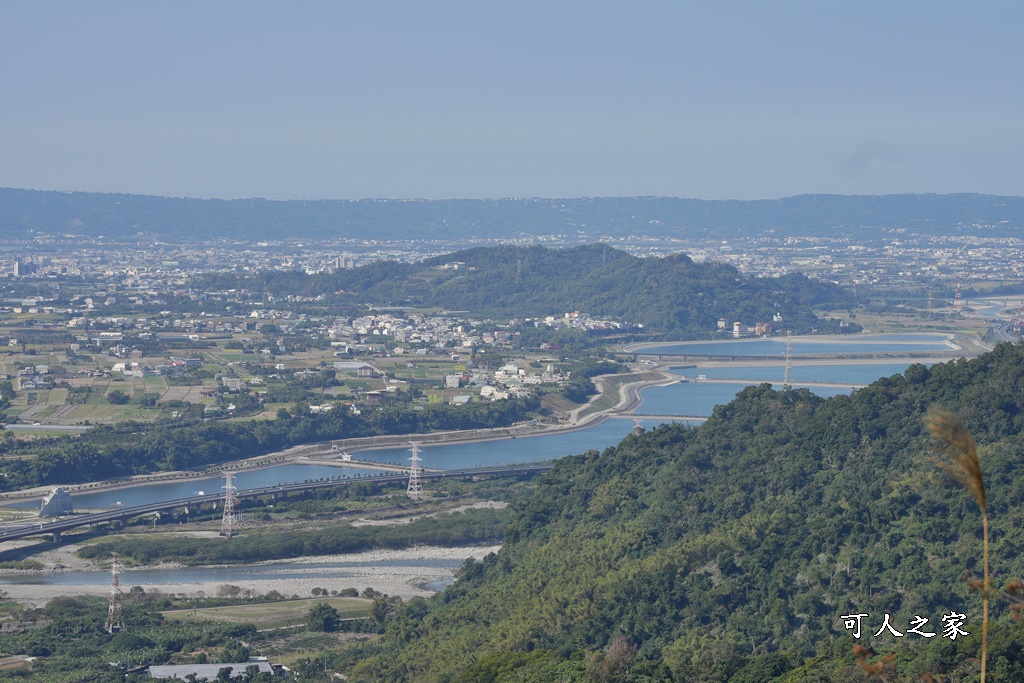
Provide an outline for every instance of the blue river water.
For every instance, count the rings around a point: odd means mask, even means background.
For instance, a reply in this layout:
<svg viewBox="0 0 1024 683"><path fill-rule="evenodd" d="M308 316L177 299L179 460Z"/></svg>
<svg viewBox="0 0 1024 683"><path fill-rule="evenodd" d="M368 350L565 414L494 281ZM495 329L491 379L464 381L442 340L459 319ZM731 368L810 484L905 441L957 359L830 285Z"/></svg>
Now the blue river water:
<svg viewBox="0 0 1024 683"><path fill-rule="evenodd" d="M903 373L912 362L890 362L862 364L829 364L795 365L792 372L794 383L812 382L862 384L866 385L880 378ZM727 367L673 368L673 372L691 380L702 374L710 379L727 379L748 380L753 383L768 382L781 386L785 372L785 365L781 364L775 365L740 367L731 365Z"/></svg>
<svg viewBox="0 0 1024 683"><path fill-rule="evenodd" d="M621 441L635 426L631 419L609 419L594 426L574 431L563 432L550 435L469 443L421 446L423 466L448 470L490 465L518 464L550 460L567 455L582 453L592 449L602 450ZM359 460L390 464L407 465L410 455L408 447L358 451L353 457ZM647 429L661 422L648 420L640 424Z"/></svg>
<svg viewBox="0 0 1024 683"><path fill-rule="evenodd" d="M747 386L756 385L762 382L734 383L691 382L663 387L652 387L642 391L642 403L636 410L636 414L665 416L674 415L684 415L692 417L710 416L715 406L729 403L741 391ZM850 393L851 389L843 387L812 387L813 393L827 398L836 395ZM771 382L779 390L782 386L782 381Z"/></svg>
<svg viewBox="0 0 1024 683"><path fill-rule="evenodd" d="M436 445L425 444L421 448L424 467L447 470L545 461L594 449L602 450L621 441L635 426L630 419L610 419L588 428L535 437ZM200 490L211 496L223 491L223 476L216 475L209 477L144 484L113 490L93 492L76 492L71 496L77 509L109 508L118 503L126 507L193 496ZM341 466L290 463L236 473L233 484L239 490L314 480L358 478L375 475L375 471ZM357 460L388 464L408 465L409 445L394 448L360 451L353 455ZM13 507L38 508L39 501L23 501ZM650 429L661 421L644 421L641 425Z"/></svg>
<svg viewBox="0 0 1024 683"><path fill-rule="evenodd" d="M694 381L661 387L649 387L641 393L642 403L634 412L641 415L682 415L694 417L710 416L715 406L729 403L744 387L767 382L778 388L782 387L785 368L782 364L769 366L693 368L673 368L674 373L691 380L701 376L711 379L730 379L738 382L723 383ZM799 388L802 382L815 382L866 385L880 378L902 373L912 362L885 362L877 364L819 364L793 367L793 384ZM812 392L825 398L850 393L853 389L848 386L809 386Z"/></svg>
<svg viewBox="0 0 1024 683"><path fill-rule="evenodd" d="M117 502L126 507L193 496L202 492L209 496L223 493L224 479L221 474L207 477L144 484L113 490L94 492L75 492L72 497L76 508L85 509L113 507ZM240 490L283 484L325 479L341 479L367 475L366 470L349 467L290 463L262 469L242 471L234 474L234 486ZM38 502L30 506L37 507Z"/></svg>

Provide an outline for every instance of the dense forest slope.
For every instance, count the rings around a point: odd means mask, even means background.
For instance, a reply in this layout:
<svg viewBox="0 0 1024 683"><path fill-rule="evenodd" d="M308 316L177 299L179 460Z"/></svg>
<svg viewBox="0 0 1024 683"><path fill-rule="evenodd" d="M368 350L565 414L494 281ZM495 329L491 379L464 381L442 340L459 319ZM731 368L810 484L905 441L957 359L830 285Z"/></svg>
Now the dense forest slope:
<svg viewBox="0 0 1024 683"><path fill-rule="evenodd" d="M963 579L966 570L980 571L981 525L975 502L930 458L921 418L931 404L940 404L963 416L981 447L992 525L992 567L997 587L1024 573L1024 488L1020 474L1024 465L1024 346L1006 344L979 358L926 368L920 365L846 396L823 400L804 390L777 391L766 385L748 388L696 430L674 424L629 437L615 448L563 459L515 511L499 555L463 567L458 583L428 604L407 609L393 621L382 643L359 653L352 680L626 680L621 663L628 660L629 680L746 681L865 681L852 662L852 641L839 615L869 613L861 643L879 649L898 647L902 681L928 671L950 672L978 653L980 602ZM942 631L941 616L952 610L966 614L969 639L873 636L886 612L901 632L917 614L930 619L929 630ZM992 669L1021 681L1020 628L1007 618L1005 605L995 606Z"/></svg>
<svg viewBox="0 0 1024 683"><path fill-rule="evenodd" d="M638 258L603 245L589 245L563 249L503 246L464 250L419 263L378 262L355 269L317 275L289 272L263 272L247 276L222 275L206 277L195 285L206 290L235 288L282 296L301 293L308 296L333 295L344 290L354 301L397 306L432 307L516 316L560 315L577 310L597 316L610 316L660 332L701 337L712 333L720 317L750 325L782 315L782 322L775 327L801 333L840 331L837 322L818 319L812 307L842 308L855 305L852 295L834 284L793 274L777 278L745 278L732 266L713 263L696 263L682 253L665 258ZM445 269L445 263L461 263L458 269Z"/></svg>
<svg viewBox="0 0 1024 683"><path fill-rule="evenodd" d="M684 238L719 238L724 232L736 237L756 235L768 230L795 235L832 235L860 229L908 228L918 233L947 234L962 230L982 230L986 235L1016 236L1024 224L1024 198L969 194L915 194L872 196L806 195L770 200L705 200L668 197L403 200L326 200L204 199L0 188L0 237L25 236L29 231L128 238L143 233L171 239L235 238L248 240L293 238L312 239L350 238L396 240L495 238L524 235L587 234L621 237L628 235L669 236Z"/></svg>

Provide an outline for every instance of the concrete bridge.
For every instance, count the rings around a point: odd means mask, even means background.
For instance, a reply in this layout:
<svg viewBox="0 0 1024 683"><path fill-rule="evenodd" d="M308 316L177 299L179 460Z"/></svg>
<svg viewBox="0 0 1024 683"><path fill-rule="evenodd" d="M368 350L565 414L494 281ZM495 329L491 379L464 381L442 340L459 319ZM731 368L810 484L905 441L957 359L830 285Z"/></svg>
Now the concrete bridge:
<svg viewBox="0 0 1024 683"><path fill-rule="evenodd" d="M50 522L43 522L3 529L0 533L0 542L33 536L51 534L56 542L60 542L62 533L79 527L114 522L122 522L135 517L178 508L200 509L204 506L213 506L224 501L225 493L210 495L196 496L92 513L76 514ZM308 491L371 481L375 483L397 483L406 481L407 475L390 474L378 477L322 481L288 484L235 491L235 499L268 497L275 500ZM420 474L420 480L509 476L544 472L552 468L550 464L508 467L475 468L438 472L424 472Z"/></svg>

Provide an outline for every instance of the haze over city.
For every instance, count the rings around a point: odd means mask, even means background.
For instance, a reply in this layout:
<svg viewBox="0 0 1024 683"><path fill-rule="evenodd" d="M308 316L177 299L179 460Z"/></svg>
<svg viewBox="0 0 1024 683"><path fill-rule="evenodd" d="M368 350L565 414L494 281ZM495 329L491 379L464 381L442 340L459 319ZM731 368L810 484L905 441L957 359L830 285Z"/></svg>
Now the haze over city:
<svg viewBox="0 0 1024 683"><path fill-rule="evenodd" d="M843 4L803 2L711 4L652 2L627 7L610 3L240 3L152 5L126 2L8 4L0 30L5 89L0 122L0 186L8 187L205 197L260 196L274 198L597 196L653 195L749 199L809 193L874 194L911 192L1021 194L1022 93L1015 85L1022 66L1016 38L1024 12L1017 3L988 3L979 8L952 2L871 3Z"/></svg>

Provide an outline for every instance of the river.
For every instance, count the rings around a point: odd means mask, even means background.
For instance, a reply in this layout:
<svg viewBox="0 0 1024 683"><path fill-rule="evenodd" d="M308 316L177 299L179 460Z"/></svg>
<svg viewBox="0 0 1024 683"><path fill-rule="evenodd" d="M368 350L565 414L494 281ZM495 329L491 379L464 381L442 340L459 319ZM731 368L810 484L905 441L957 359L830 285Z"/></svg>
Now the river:
<svg viewBox="0 0 1024 683"><path fill-rule="evenodd" d="M593 449L601 450L619 442L635 426L629 419L609 419L587 428L521 438L447 444L429 444L421 446L424 467L445 470L539 462ZM729 383L691 381L643 389L642 403L634 412L639 415L709 417L715 405L727 403L745 386L769 382L781 387L785 364L745 364L741 362L697 368L673 368L682 380L702 376L712 380L735 380ZM220 492L224 480L219 476L173 481L161 481L96 492L76 492L72 497L78 509L108 508L117 503L128 506L192 496L198 491L214 494ZM881 377L899 373L916 361L884 359L876 363L860 361L854 364L814 363L793 366L793 383L825 383L846 386L810 386L812 391L826 397L852 391L852 385L865 385ZM892 354L909 349L950 349L945 335L874 335L855 342L843 337L793 342L794 359L801 354L817 354L821 348L845 349L844 353ZM240 490L313 480L370 476L374 472L338 465L288 463L235 473L234 485ZM689 353L691 349L728 348L730 354L764 355L767 348L786 343L775 340L740 340L675 345ZM358 451L354 456L359 461L408 465L409 446ZM667 419L643 420L640 425L649 428ZM670 355L667 349L672 347L658 347L658 352ZM18 504L24 507L38 506L35 502Z"/></svg>
<svg viewBox="0 0 1024 683"><path fill-rule="evenodd" d="M634 420L614 417L587 428L531 437L466 443L421 445L422 466L438 469L452 469L544 461L593 449L601 450L620 442L634 427ZM757 364L737 359L738 363L672 369L681 379L693 380L700 376L712 381L682 381L668 386L648 387L641 392L642 403L634 412L639 415L656 415L661 417L640 422L647 429L678 416L709 416L715 405L729 402L745 386L768 382L781 386L785 370L783 358L778 364ZM794 386L806 383L813 392L826 397L854 390L852 385L865 385L877 379L899 373L918 360L895 361L890 357L873 362L797 364L792 371ZM884 355L928 351L948 351L956 347L943 335L879 335L854 339L844 337L793 341L793 358L798 362L801 354L873 354ZM117 490L74 494L75 506L82 509L108 507L117 502L129 506L193 495L194 491L219 492L224 482L219 476L201 479L143 484ZM248 567L153 570L134 572L131 581L169 584L202 581L238 582L250 578L268 578L278 572L306 572L309 576L353 569L348 565L315 568L311 565L285 570L266 565ZM373 472L340 466L289 463L235 474L235 486L242 489L320 479L372 476ZM656 353L667 355L710 355L761 356L785 352L785 341L771 340L704 342L656 347ZM106 574L89 572L22 577L0 576L0 583L27 581L55 584L79 584L110 579ZM408 446L356 452L355 459L390 464L408 464ZM22 503L33 508L39 503Z"/></svg>

